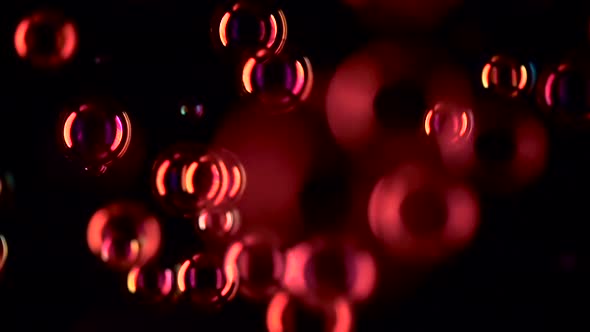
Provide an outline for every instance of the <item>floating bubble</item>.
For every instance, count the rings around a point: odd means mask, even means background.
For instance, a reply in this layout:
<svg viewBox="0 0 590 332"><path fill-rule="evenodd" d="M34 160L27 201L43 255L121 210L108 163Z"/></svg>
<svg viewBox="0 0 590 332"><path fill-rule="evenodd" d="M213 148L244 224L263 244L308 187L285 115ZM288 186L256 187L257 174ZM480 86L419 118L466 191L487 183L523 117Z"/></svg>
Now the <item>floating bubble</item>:
<svg viewBox="0 0 590 332"><path fill-rule="evenodd" d="M241 79L242 89L245 94L254 98L267 113L277 113L286 112L292 110L303 102L309 97L313 84L313 72L310 61L307 57L298 55L288 52L284 52L277 55L264 51L260 51L254 56L247 59L244 64L241 75Z"/></svg>
<svg viewBox="0 0 590 332"><path fill-rule="evenodd" d="M524 93L530 92L535 83L536 75L535 66L531 63L521 63L517 60L510 57L496 55L490 61L484 65L481 76L482 85L486 89L491 89L500 94L506 96L515 97Z"/></svg>
<svg viewBox="0 0 590 332"><path fill-rule="evenodd" d="M139 267L145 264L156 255L160 247L161 237L159 221L147 211L142 204L127 202L121 203L114 203L100 209L91 217L87 231L87 239L90 250L108 265L122 269L129 269L135 266Z"/></svg>
<svg viewBox="0 0 590 332"><path fill-rule="evenodd" d="M1 234L0 235L0 270L1 272L6 262L8 255L8 244L5 237Z"/></svg>
<svg viewBox="0 0 590 332"><path fill-rule="evenodd" d="M424 122L424 132L429 136L434 136L440 144L447 146L457 144L468 140L472 135L473 128L474 124L473 113L471 109L464 108L450 103L441 102L436 104L434 107L426 112Z"/></svg>
<svg viewBox="0 0 590 332"><path fill-rule="evenodd" d="M369 224L374 235L379 240L396 256L416 262L429 262L443 258L466 246L472 238L477 228L479 219L477 202L472 193L466 188L459 184L452 183L435 171L419 165L409 164L401 166L391 174L382 178L376 185L370 198L368 210Z"/></svg>
<svg viewBox="0 0 590 332"><path fill-rule="evenodd" d="M181 143L173 146L161 153L154 165L152 175L152 182L154 194L163 207L171 213L178 214L188 218L197 218L202 209L222 206L239 198L243 189L245 177L241 164L230 165L229 169L224 158L232 156L230 152L221 150L212 151L202 145L189 143ZM237 162L235 159L229 162Z"/></svg>
<svg viewBox="0 0 590 332"><path fill-rule="evenodd" d="M29 60L33 66L48 68L60 66L72 58L78 46L78 34L73 22L64 17L61 13L53 11L37 11L22 20L17 27L14 36L14 43L17 53L21 58Z"/></svg>
<svg viewBox="0 0 590 332"><path fill-rule="evenodd" d="M201 210L196 220L196 225L197 233L201 235L204 239L220 240L229 238L239 230L241 221L240 219L240 215L237 209L230 209L213 208L209 209L205 209Z"/></svg>
<svg viewBox="0 0 590 332"><path fill-rule="evenodd" d="M268 50L269 52L277 54L281 52L285 44L287 36L287 24L285 16L282 10L263 4L258 1L251 1L239 0L237 1L230 1L218 9L218 14L214 16L212 22L211 33L214 45L237 56L252 55L261 50Z"/></svg>
<svg viewBox="0 0 590 332"><path fill-rule="evenodd" d="M287 264L283 282L286 288L293 293L303 297L311 303L330 303L339 298L343 298L349 301L361 301L367 299L372 293L376 280L376 265L373 257L370 253L343 239L319 238L314 240L298 244L287 252Z"/></svg>
<svg viewBox="0 0 590 332"><path fill-rule="evenodd" d="M219 160L227 170L228 175L227 192L224 198L225 205L231 205L240 200L246 188L247 178L245 170L242 164L236 155L230 151L225 149L216 149L215 154Z"/></svg>
<svg viewBox="0 0 590 332"><path fill-rule="evenodd" d="M280 248L278 239L272 236L260 233L253 233L243 236L241 240L235 242L228 247L225 258L225 264L237 266L240 280L239 285L239 289L240 293L251 299L268 299L278 291L285 271L285 258L283 253Z"/></svg>
<svg viewBox="0 0 590 332"><path fill-rule="evenodd" d="M266 323L268 332L286 332L309 331L342 332L352 331L354 326L353 319L353 311L350 303L344 299L340 298L322 307L311 307L291 296L287 292L281 291L276 293L269 303L266 315Z"/></svg>
<svg viewBox="0 0 590 332"><path fill-rule="evenodd" d="M589 72L586 65L580 65L573 61L568 61L561 64L549 73L543 84L541 84L538 92L540 105L557 115L567 119L586 119L590 118L590 84L590 79Z"/></svg>
<svg viewBox="0 0 590 332"><path fill-rule="evenodd" d="M182 118L197 122L201 120L205 115L205 107L203 103L195 101L184 101L180 107L179 113Z"/></svg>
<svg viewBox="0 0 590 332"><path fill-rule="evenodd" d="M111 163L120 158L125 154L130 144L132 131L131 122L127 113L122 107L113 101L106 99L93 99L85 102L75 104L66 108L61 117L58 128L58 138L60 146L65 152L66 157L82 167L86 171L98 174L104 173Z"/></svg>
<svg viewBox="0 0 590 332"><path fill-rule="evenodd" d="M149 264L141 267L133 267L129 272L127 276L127 288L130 293L138 297L141 301L152 302L160 301L174 294L175 286L176 285L174 271L171 269L161 267L155 264Z"/></svg>
<svg viewBox="0 0 590 332"><path fill-rule="evenodd" d="M180 298L200 307L207 308L217 308L234 298L237 291L239 279L237 270L235 265L225 265L222 259L209 254L201 253L203 254L197 254L180 265L177 272L177 286Z"/></svg>

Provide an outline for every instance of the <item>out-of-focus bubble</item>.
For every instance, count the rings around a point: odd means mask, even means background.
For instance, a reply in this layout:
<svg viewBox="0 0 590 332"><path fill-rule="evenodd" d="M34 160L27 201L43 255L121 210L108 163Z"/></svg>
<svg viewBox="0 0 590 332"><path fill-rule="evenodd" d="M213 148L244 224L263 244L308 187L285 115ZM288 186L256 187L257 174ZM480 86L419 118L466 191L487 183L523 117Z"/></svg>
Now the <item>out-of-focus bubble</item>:
<svg viewBox="0 0 590 332"><path fill-rule="evenodd" d="M191 101L191 102L186 101L180 106L179 113L182 118L189 119L192 121L199 121L204 117L205 113L205 107L203 103Z"/></svg>
<svg viewBox="0 0 590 332"><path fill-rule="evenodd" d="M213 309L221 306L234 298L238 288L239 280L237 268L233 265L225 265L223 261L216 256L204 253L195 255L181 264L178 268L176 281L180 299L187 301L200 307Z"/></svg>
<svg viewBox="0 0 590 332"><path fill-rule="evenodd" d="M179 143L162 152L154 164L152 175L152 184L155 197L170 213L178 214L188 218L197 218L201 210L205 208L217 207L234 202L241 197L245 183L245 174L238 160L229 151L221 150L212 151L202 145L189 143Z"/></svg>
<svg viewBox="0 0 590 332"><path fill-rule="evenodd" d="M290 52L284 52L280 54L274 54L267 51L260 51L254 56L247 59L242 67L241 76L241 83L243 92L248 96L252 97L266 113L278 113L290 111L305 101L309 97L313 84L313 72L310 61L307 57Z"/></svg>
<svg viewBox="0 0 590 332"><path fill-rule="evenodd" d="M590 93L590 79L588 67L586 63L580 64L576 61L565 61L547 74L537 92L538 100L542 107L551 112L558 117L567 120L590 119Z"/></svg>
<svg viewBox="0 0 590 332"><path fill-rule="evenodd" d="M120 105L110 99L93 99L66 107L58 124L58 139L60 147L64 150L66 157L82 167L85 171L95 174L104 173L110 164L124 155L128 149L131 139L132 129L131 122L127 113Z"/></svg>
<svg viewBox="0 0 590 332"><path fill-rule="evenodd" d="M17 27L14 36L14 43L17 53L21 58L29 60L35 67L52 68L60 66L72 58L78 46L78 36L77 31L73 23L58 12L52 11L37 11L22 20Z"/></svg>
<svg viewBox="0 0 590 332"><path fill-rule="evenodd" d="M174 294L176 284L174 270L167 268L163 268L158 265L150 263L141 267L134 267L128 272L127 279L127 288L130 293L138 297L141 301L150 302L158 302Z"/></svg>
<svg viewBox="0 0 590 332"><path fill-rule="evenodd" d="M259 233L251 233L246 235L228 247L225 258L225 265L237 265L240 281L240 285L239 289L240 293L249 298L267 300L280 289L280 284L284 274L285 268L285 258L283 253L280 249L279 239L267 234Z"/></svg>
<svg viewBox="0 0 590 332"><path fill-rule="evenodd" d="M136 266L141 267L156 255L159 249L161 240L161 232L158 220L146 210L144 206L138 203L125 202L111 204L100 209L91 217L87 231L87 239L90 250L108 265L125 270Z"/></svg>
<svg viewBox="0 0 590 332"><path fill-rule="evenodd" d="M239 211L236 209L211 208L201 210L196 220L196 229L198 234L206 240L212 240L217 241L227 239L233 235L239 230L241 221Z"/></svg>
<svg viewBox="0 0 590 332"><path fill-rule="evenodd" d="M321 307L311 307L291 296L287 292L281 291L273 296L267 308L266 319L267 331L272 332L322 331L327 332L348 332L353 330L354 324L354 314L350 303L344 299L340 298Z"/></svg>
<svg viewBox="0 0 590 332"><path fill-rule="evenodd" d="M437 139L438 143L445 146L459 144L470 139L473 130L474 122L473 113L471 109L464 108L451 103L439 102L431 109L426 112L424 120L424 132L429 136L433 136Z"/></svg>
<svg viewBox="0 0 590 332"><path fill-rule="evenodd" d="M489 62L484 65L481 76L482 86L486 89L490 89L501 95L513 97L530 92L536 81L536 71L533 63L522 63L515 59L507 56L503 56L495 55Z"/></svg>
<svg viewBox="0 0 590 332"><path fill-rule="evenodd" d="M343 298L349 301L363 301L371 295L376 283L376 265L373 257L370 253L343 239L319 238L312 241L300 243L288 251L286 269L283 282L286 288L293 293L306 299L311 303L318 303L322 304L329 303L339 298Z"/></svg>
<svg viewBox="0 0 590 332"><path fill-rule="evenodd" d="M259 1L242 0L229 1L218 9L218 13L214 16L211 26L211 33L214 46L230 53L236 56L253 55L260 50L265 50L277 54L281 52L285 44L287 36L287 23L283 11L264 4Z"/></svg>
<svg viewBox="0 0 590 332"><path fill-rule="evenodd" d="M13 198L14 190L15 189L14 178L12 174L8 172L4 172L0 171L0 208L4 207L6 204L10 204Z"/></svg>
<svg viewBox="0 0 590 332"><path fill-rule="evenodd" d="M8 244L5 237L1 234L0 235L0 271L2 271L8 256Z"/></svg>
<svg viewBox="0 0 590 332"><path fill-rule="evenodd" d="M449 255L466 246L473 237L478 225L479 217L477 201L472 193L466 188L458 184L451 183L437 172L420 165L409 164L401 166L391 174L382 178L376 185L370 198L368 210L369 224L374 235L378 239L396 256L415 262L430 262L445 258Z"/></svg>

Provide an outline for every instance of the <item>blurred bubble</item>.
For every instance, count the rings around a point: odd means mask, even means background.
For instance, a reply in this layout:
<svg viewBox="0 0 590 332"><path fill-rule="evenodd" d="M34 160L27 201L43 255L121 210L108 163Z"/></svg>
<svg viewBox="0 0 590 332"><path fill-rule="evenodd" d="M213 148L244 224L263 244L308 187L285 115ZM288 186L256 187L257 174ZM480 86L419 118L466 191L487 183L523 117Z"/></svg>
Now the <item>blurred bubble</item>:
<svg viewBox="0 0 590 332"><path fill-rule="evenodd" d="M579 64L575 61L565 61L546 75L545 79L539 87L538 94L538 99L542 107L550 111L555 115L564 119L574 120L590 118L590 101L589 97L590 87L590 78L587 63Z"/></svg>
<svg viewBox="0 0 590 332"><path fill-rule="evenodd" d="M196 220L196 228L199 235L206 240L213 240L217 241L229 238L239 230L241 221L239 211L236 209L209 208L201 210Z"/></svg>
<svg viewBox="0 0 590 332"><path fill-rule="evenodd" d="M310 331L341 332L348 332L353 330L353 311L350 303L345 300L340 298L322 307L310 307L296 298L289 296L287 292L282 291L275 294L269 303L266 315L266 323L268 332L287 332Z"/></svg>
<svg viewBox="0 0 590 332"><path fill-rule="evenodd" d="M14 178L12 174L8 172L2 172L0 169L0 207L3 207L11 202L13 198L14 192L15 187Z"/></svg>
<svg viewBox="0 0 590 332"><path fill-rule="evenodd" d="M380 241L396 256L416 262L430 262L444 258L467 245L473 237L478 225L479 218L478 205L475 197L469 190L461 185L453 183L442 176L438 170L432 170L420 165L409 164L401 166L389 175L382 178L376 185L370 198L368 210L369 224L374 235Z"/></svg>
<svg viewBox="0 0 590 332"><path fill-rule="evenodd" d="M58 138L60 146L65 152L66 157L70 160L81 166L84 170L93 174L100 174L105 172L110 164L121 157L127 152L131 139L132 128L130 119L126 111L114 101L106 99L91 99L84 102L75 104L71 106L67 106L61 116L58 126Z"/></svg>
<svg viewBox="0 0 590 332"><path fill-rule="evenodd" d="M507 56L495 55L489 62L484 65L481 76L482 85L486 89L490 89L501 95L515 97L521 94L530 92L536 81L536 71L533 63L522 63L515 59Z"/></svg>
<svg viewBox="0 0 590 332"><path fill-rule="evenodd" d="M258 299L267 300L280 289L280 285L285 269L285 257L279 246L279 239L271 235L264 233L251 233L246 235L228 247L225 258L225 265L236 265L239 273L240 283L239 290L241 294L251 299Z"/></svg>
<svg viewBox="0 0 590 332"><path fill-rule="evenodd" d="M160 248L161 236L159 221L147 211L142 204L127 202L122 202L112 204L100 209L91 217L87 231L87 239L90 250L108 265L125 270L137 266L142 266L155 256Z"/></svg>
<svg viewBox="0 0 590 332"><path fill-rule="evenodd" d="M17 53L21 58L29 60L33 66L48 68L57 67L63 64L72 58L78 46L78 34L75 25L60 13L55 11L37 11L32 14L21 21L17 27L14 36L14 43Z"/></svg>
<svg viewBox="0 0 590 332"><path fill-rule="evenodd" d="M203 118L205 113L205 108L203 103L197 102L184 102L180 107L179 113L183 118L192 120L193 121L197 121Z"/></svg>
<svg viewBox="0 0 590 332"><path fill-rule="evenodd" d="M231 152L219 149L213 151L199 144L187 143L180 143L174 145L161 153L155 162L152 173L152 184L155 197L170 213L179 214L187 218L197 218L201 209L221 206L239 199L245 185L245 174L241 165L237 159Z"/></svg>
<svg viewBox="0 0 590 332"><path fill-rule="evenodd" d="M310 61L307 57L290 52L284 52L278 55L265 51L261 51L254 56L247 59L244 64L241 75L241 83L243 92L248 96L253 97L256 102L258 102L265 112L272 113L278 113L290 111L306 100L309 96L313 85L313 72Z"/></svg>
<svg viewBox="0 0 590 332"><path fill-rule="evenodd" d="M150 302L155 302L160 301L172 295L176 285L174 271L168 268L164 268L152 263L139 267L133 267L129 272L127 276L127 288L130 293L138 297L141 301Z"/></svg>
<svg viewBox="0 0 590 332"><path fill-rule="evenodd" d="M176 280L180 298L191 303L203 308L215 309L221 306L234 298L237 291L239 281L238 272L235 265L225 265L222 259L210 254L204 253L193 255L193 258L187 260L179 266Z"/></svg>
<svg viewBox="0 0 590 332"><path fill-rule="evenodd" d="M282 10L274 8L270 5L264 4L259 1L243 0L228 1L225 5L218 8L218 13L214 16L211 26L211 30L214 46L238 56L252 55L261 50L265 50L276 54L280 53L285 44L287 36L287 24L285 16Z"/></svg>
<svg viewBox="0 0 590 332"><path fill-rule="evenodd" d="M5 237L1 234L0 235L0 270L1 272L6 262L8 255L8 244Z"/></svg>
<svg viewBox="0 0 590 332"><path fill-rule="evenodd" d="M434 136L440 144L451 145L467 140L472 134L474 123L472 111L450 103L442 102L436 104L434 107L426 112L424 120L424 132L429 136Z"/></svg>
<svg viewBox="0 0 590 332"><path fill-rule="evenodd" d="M343 298L349 301L362 301L367 299L372 293L375 286L377 273L375 261L371 254L345 239L327 238L318 238L311 241L301 243L287 251L287 264L283 282L286 288L294 294L303 297L311 303L330 303L336 299Z"/></svg>

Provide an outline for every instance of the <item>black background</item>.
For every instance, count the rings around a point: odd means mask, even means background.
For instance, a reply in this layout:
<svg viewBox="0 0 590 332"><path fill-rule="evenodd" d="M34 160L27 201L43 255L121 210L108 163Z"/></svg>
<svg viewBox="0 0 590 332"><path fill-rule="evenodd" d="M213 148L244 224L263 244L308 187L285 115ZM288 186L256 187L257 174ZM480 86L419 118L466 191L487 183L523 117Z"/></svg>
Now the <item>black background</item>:
<svg viewBox="0 0 590 332"><path fill-rule="evenodd" d="M105 269L88 251L85 240L86 221L99 206L120 198L135 198L151 203L149 177L152 161L159 150L178 139L210 140L229 105L237 100L234 67L212 49L209 32L215 1L143 0L89 1L2 1L0 9L0 167L12 171L16 180L15 207L3 213L0 229L10 243L10 259L0 285L0 331L25 330L33 323L42 330L99 331L190 329L206 331L233 330L262 330L263 307L248 306L238 300L219 315L190 314L180 309L173 313L139 305L128 298L120 276ZM588 296L582 289L588 283L585 226L588 218L587 189L590 183L589 132L547 123L551 141L549 167L542 178L522 192L508 196L484 197L482 204L482 227L471 249L431 273L415 291L401 301L390 301L390 294L378 293L375 300L361 310L358 327L361 331L385 330L408 331L454 330L465 331L563 331L584 330ZM363 26L353 12L333 0L315 1L287 1L283 6L289 25L289 43L308 54L315 68L330 73L342 59L374 37L414 40L444 48L465 65L476 80L483 64L494 53L508 53L531 60L542 68L573 52L583 53L588 43L588 6L582 1L468 1L454 11L435 29L371 29ZM132 146L126 161L98 179L83 176L64 159L56 144L56 123L62 104L72 97L98 93L112 94L128 109L139 138ZM33 69L17 57L12 43L15 26L27 14L45 4L62 10L77 22L80 36L79 52L72 63L58 71L45 72ZM207 118L195 126L179 119L179 103L189 97L206 103ZM564 256L577 257L574 271L567 271L560 263ZM169 226L171 234L182 233L182 226ZM466 31L474 32L472 39L462 37ZM338 185L326 180L327 187ZM105 60L96 65L95 57Z"/></svg>

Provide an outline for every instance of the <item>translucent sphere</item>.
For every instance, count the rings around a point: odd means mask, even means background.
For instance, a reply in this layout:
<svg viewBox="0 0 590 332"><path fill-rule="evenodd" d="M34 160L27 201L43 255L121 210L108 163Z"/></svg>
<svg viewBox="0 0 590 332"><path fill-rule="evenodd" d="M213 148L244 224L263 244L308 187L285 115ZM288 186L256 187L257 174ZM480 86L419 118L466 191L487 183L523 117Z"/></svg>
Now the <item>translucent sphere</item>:
<svg viewBox="0 0 590 332"><path fill-rule="evenodd" d="M590 88L590 72L586 64L578 65L575 61L561 63L555 70L551 71L544 82L540 87L538 95L542 97L538 98L543 107L551 111L556 115L569 119L586 119L590 118L590 100L588 97L588 92Z"/></svg>
<svg viewBox="0 0 590 332"><path fill-rule="evenodd" d="M129 146L131 138L131 123L128 115L120 105L108 99L92 99L66 107L60 119L58 127L58 138L60 146L65 152L66 157L82 167L86 171L99 174L104 172L111 163L120 158L125 154Z"/></svg>
<svg viewBox="0 0 590 332"><path fill-rule="evenodd" d="M184 101L180 107L179 112L180 116L184 119L186 119L193 122L197 122L201 120L205 115L205 108L204 103L192 100L190 101Z"/></svg>
<svg viewBox="0 0 590 332"><path fill-rule="evenodd" d="M1 234L0 235L0 271L2 271L8 256L8 245L5 237Z"/></svg>
<svg viewBox="0 0 590 332"><path fill-rule="evenodd" d="M534 66L530 63L521 63L517 60L507 56L497 56L492 57L491 61L484 65L481 77L482 84L485 89L491 89L501 95L515 97L521 94L529 92L535 84L536 74Z"/></svg>
<svg viewBox="0 0 590 332"><path fill-rule="evenodd" d="M320 307L311 307L296 298L289 296L287 292L282 291L275 294L269 303L266 314L266 323L268 332L288 332L311 331L319 331L332 332L330 331L346 332L354 330L354 316L353 311L349 302L341 298L337 299L330 303Z"/></svg>
<svg viewBox="0 0 590 332"><path fill-rule="evenodd" d="M108 265L122 269L129 269L135 266L142 266L155 256L159 250L161 239L160 226L158 220L147 211L142 204L127 202L111 204L99 210L91 217L87 231L87 239L90 250Z"/></svg>
<svg viewBox="0 0 590 332"><path fill-rule="evenodd" d="M150 302L155 302L160 301L174 294L175 286L176 285L174 271L168 268L163 268L155 264L150 264L140 267L133 267L129 272L127 276L127 288L130 293L138 297L141 301Z"/></svg>
<svg viewBox="0 0 590 332"><path fill-rule="evenodd" d="M228 249L226 253L225 261L227 265L236 265L239 273L240 283L239 292L248 298L255 299L267 300L279 290L285 269L285 257L280 248L278 239L267 234L257 233L244 235L242 239L232 244Z"/></svg>
<svg viewBox="0 0 590 332"><path fill-rule="evenodd" d="M227 181L227 193L226 193L223 201L224 205L232 205L238 202L241 198L245 190L247 182L247 178L245 170L242 164L236 155L230 151L225 149L216 149L214 153L217 157L221 168L225 168L228 174Z"/></svg>
<svg viewBox="0 0 590 332"><path fill-rule="evenodd" d="M228 2L219 8L211 23L211 33L214 46L237 56L252 55L261 50L267 50L272 53L280 53L284 46L287 36L287 25L285 16L282 10L273 8L258 1L233 0Z"/></svg>
<svg viewBox="0 0 590 332"><path fill-rule="evenodd" d="M32 65L39 67L56 67L61 65L71 59L77 49L78 43L78 35L74 24L58 12L50 11L37 11L22 20L17 27L14 36L14 44L18 55L22 58L30 61Z"/></svg>
<svg viewBox="0 0 590 332"><path fill-rule="evenodd" d="M201 145L189 143L181 143L173 146L161 153L154 165L152 175L152 185L154 194L158 201L171 213L188 218L197 218L201 210L206 208L219 207L236 199L241 195L245 177L243 169L239 164L228 168L224 158L229 152L219 151L212 151Z"/></svg>
<svg viewBox="0 0 590 332"><path fill-rule="evenodd" d="M239 281L237 271L234 265L224 265L223 260L213 255L203 253L196 255L182 263L178 269L177 274L177 286L181 299L189 302L203 308L217 308L234 298L237 290Z"/></svg>
<svg viewBox="0 0 590 332"><path fill-rule="evenodd" d="M241 79L242 89L245 95L252 97L257 102L264 112L273 113L279 113L292 110L297 106L303 102L309 97L313 84L313 72L309 58L286 52L277 55L264 51L260 51L256 56L248 58L244 63L241 75Z"/></svg>
<svg viewBox="0 0 590 332"><path fill-rule="evenodd" d="M217 241L227 239L233 235L239 230L241 221L238 210L234 209L210 208L201 210L196 220L196 228L199 235L206 240L215 240Z"/></svg>
<svg viewBox="0 0 590 332"><path fill-rule="evenodd" d="M360 301L369 297L373 290L376 279L376 267L372 254L342 239L319 238L313 241L301 243L288 251L285 276L283 281L286 287L293 293L304 297L312 303L318 303L322 304L329 303L341 297L350 301Z"/></svg>
<svg viewBox="0 0 590 332"><path fill-rule="evenodd" d="M449 103L440 102L436 104L434 107L426 112L424 122L424 132L429 136L434 136L440 144L447 145L453 145L468 140L472 135L473 128L474 124L473 113L470 109L465 108Z"/></svg>

